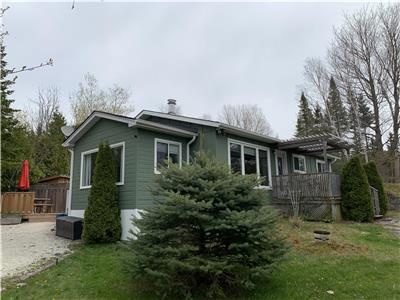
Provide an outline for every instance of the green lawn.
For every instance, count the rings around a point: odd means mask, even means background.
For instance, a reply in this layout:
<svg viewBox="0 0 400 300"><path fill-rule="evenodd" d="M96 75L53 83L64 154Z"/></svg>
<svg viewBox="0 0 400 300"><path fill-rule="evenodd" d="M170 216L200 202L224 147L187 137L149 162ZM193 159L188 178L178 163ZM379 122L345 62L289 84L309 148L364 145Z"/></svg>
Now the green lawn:
<svg viewBox="0 0 400 300"><path fill-rule="evenodd" d="M286 220L280 225L292 246L291 251L271 280L260 284L256 292L240 297L243 299L400 299L400 241L380 226L371 224L353 224L349 223L333 224L305 222L300 229L293 229ZM132 289L128 278L122 271L121 258L126 250L122 245L81 246L72 255L53 267L29 279L26 286L18 288L12 283L6 283L7 290L2 294L2 299L152 299L152 297L141 296ZM314 243L312 231L316 229L328 229L333 233L329 243ZM327 290L332 290L334 295L327 294Z"/></svg>

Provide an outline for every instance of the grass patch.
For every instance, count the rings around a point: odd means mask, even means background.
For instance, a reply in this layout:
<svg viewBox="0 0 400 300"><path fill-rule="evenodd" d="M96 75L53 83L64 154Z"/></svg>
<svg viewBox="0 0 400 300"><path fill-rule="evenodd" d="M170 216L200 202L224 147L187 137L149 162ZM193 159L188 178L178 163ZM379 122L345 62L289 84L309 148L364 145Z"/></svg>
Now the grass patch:
<svg viewBox="0 0 400 300"><path fill-rule="evenodd" d="M274 277L267 282L260 283L258 289L253 293L243 296L239 299L330 299L334 297L338 299L400 299L400 283L398 278L400 267L400 241L381 226L373 224L303 222L300 228L295 228L285 219L280 225L281 230L293 246L287 258L280 266ZM132 287L129 279L123 271L122 258L127 250L119 244L112 245L83 245L73 254L55 266L27 280L26 286L17 288L15 283L6 283L7 290L2 293L2 299L155 299L157 298L138 294ZM331 231L330 241L326 243L314 242L313 233L317 229ZM334 296L326 292L332 289Z"/></svg>

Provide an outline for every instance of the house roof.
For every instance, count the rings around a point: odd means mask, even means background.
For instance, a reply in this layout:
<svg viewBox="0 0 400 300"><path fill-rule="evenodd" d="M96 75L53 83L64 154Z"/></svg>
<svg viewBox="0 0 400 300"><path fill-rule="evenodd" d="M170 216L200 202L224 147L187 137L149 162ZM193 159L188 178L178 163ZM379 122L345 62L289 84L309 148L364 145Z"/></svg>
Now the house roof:
<svg viewBox="0 0 400 300"><path fill-rule="evenodd" d="M323 146L326 141L327 152L334 152L343 149L348 149L352 148L352 143L344 140L331 134L319 135L314 135L306 137L283 140L247 130L220 122L178 115L147 110L143 110L135 117L130 117L99 111L93 111L81 125L76 128L63 144L64 147L73 147L75 143L82 136L101 119L106 119L124 123L129 127L143 128L148 130L172 134L184 137L192 137L198 134L172 126L164 125L156 122L148 121L152 117L156 117L195 124L212 127L223 132L234 134L239 136L264 142L270 144L276 144L279 149L306 153L318 155L323 152Z"/></svg>
<svg viewBox="0 0 400 300"><path fill-rule="evenodd" d="M235 134L240 136L249 138L270 143L277 143L282 140L261 134L234 126L229 125L221 122L191 117L184 116L173 114L158 112L147 110L143 110L135 117L138 119L147 119L150 117L158 117L163 118L190 123L212 127L221 129L228 133Z"/></svg>
<svg viewBox="0 0 400 300"><path fill-rule="evenodd" d="M173 127L144 120L140 120L135 118L98 111L93 111L85 120L80 126L78 126L64 142L62 145L65 147L73 147L76 141L81 137L101 119L106 119L115 121L127 124L128 127L134 127L143 128L154 131L168 133L180 136L187 137L192 137L198 134L191 132Z"/></svg>
<svg viewBox="0 0 400 300"><path fill-rule="evenodd" d="M152 116L156 117L165 118L173 120L191 123L208 126L213 127L218 127L220 123L220 122L191 117L167 113L153 111L147 110L142 110L136 117L136 119L146 119Z"/></svg>
<svg viewBox="0 0 400 300"><path fill-rule="evenodd" d="M331 134L318 134L305 137L291 139L283 141L278 144L278 148L282 150L289 150L311 154L321 154L324 150L325 146L327 152L336 152L343 149L350 149L353 147L353 143L345 140L345 139L335 136Z"/></svg>

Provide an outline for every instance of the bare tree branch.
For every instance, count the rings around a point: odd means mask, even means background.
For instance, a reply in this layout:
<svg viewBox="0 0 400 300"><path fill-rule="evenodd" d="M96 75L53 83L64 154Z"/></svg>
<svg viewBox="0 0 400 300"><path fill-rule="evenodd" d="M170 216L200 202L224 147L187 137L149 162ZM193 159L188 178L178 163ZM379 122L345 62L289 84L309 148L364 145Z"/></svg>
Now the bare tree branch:
<svg viewBox="0 0 400 300"><path fill-rule="evenodd" d="M271 136L273 135L273 131L271 127L261 109L261 108L256 105L244 104L239 105L224 105L221 112L219 117L220 121L230 125L242 128L251 131Z"/></svg>
<svg viewBox="0 0 400 300"><path fill-rule="evenodd" d="M34 100L30 100L35 106L31 115L31 120L32 128L38 135L43 133L48 130L48 126L51 120L54 113L58 110L59 106L59 88L55 86L51 86L46 88L39 88L37 96Z"/></svg>

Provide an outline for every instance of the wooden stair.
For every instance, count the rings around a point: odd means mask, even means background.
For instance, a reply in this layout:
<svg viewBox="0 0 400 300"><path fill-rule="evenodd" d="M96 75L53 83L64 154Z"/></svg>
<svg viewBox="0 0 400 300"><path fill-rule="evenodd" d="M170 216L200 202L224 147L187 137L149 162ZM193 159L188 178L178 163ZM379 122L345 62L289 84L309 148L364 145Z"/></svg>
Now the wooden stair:
<svg viewBox="0 0 400 300"><path fill-rule="evenodd" d="M27 220L30 222L55 222L57 213L39 213L37 214L26 214L22 215L22 219Z"/></svg>

